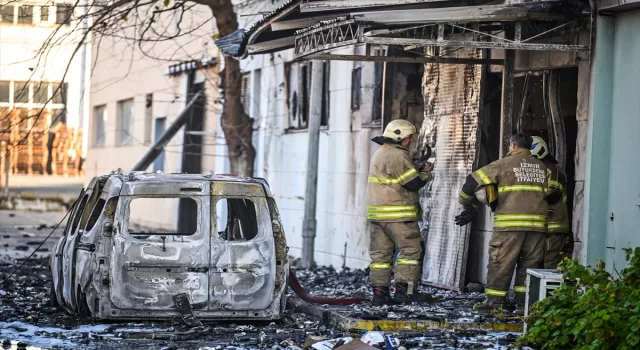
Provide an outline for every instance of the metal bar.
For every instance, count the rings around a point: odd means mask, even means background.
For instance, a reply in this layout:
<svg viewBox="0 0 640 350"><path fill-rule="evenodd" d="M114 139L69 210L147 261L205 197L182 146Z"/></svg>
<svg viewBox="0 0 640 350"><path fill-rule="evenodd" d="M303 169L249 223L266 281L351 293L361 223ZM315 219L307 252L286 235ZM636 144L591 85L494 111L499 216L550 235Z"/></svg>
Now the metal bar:
<svg viewBox="0 0 640 350"><path fill-rule="evenodd" d="M509 150L510 142L510 138L512 134L513 110L514 75L515 63L515 51L511 50L506 50L505 54L503 70L502 93L501 118L500 127L501 142L500 145L500 158L504 157Z"/></svg>
<svg viewBox="0 0 640 350"><path fill-rule="evenodd" d="M304 213L303 232L303 241L302 264L303 268L311 268L314 264L315 239L316 235L316 213L318 166L319 144L321 121L324 68L323 61L312 61L311 78L310 99L309 128L309 146L308 151Z"/></svg>
<svg viewBox="0 0 640 350"><path fill-rule="evenodd" d="M148 168L158 155L163 151L165 146L188 120L190 115L190 111L195 102L203 95L203 89L193 96L193 97L187 105L181 112L176 119L162 136L147 152L132 169L132 171L143 171Z"/></svg>
<svg viewBox="0 0 640 350"><path fill-rule="evenodd" d="M329 54L314 54L304 58L323 60L357 61L374 61L383 62L406 63L419 63L423 64L430 63L457 64L478 64L501 65L505 62L501 59L468 59L458 58L436 57L404 57L382 56L347 55Z"/></svg>
<svg viewBox="0 0 640 350"><path fill-rule="evenodd" d="M514 38L514 42L519 43L522 41L522 22L516 22L515 25L515 31ZM506 41L506 38L505 39Z"/></svg>
<svg viewBox="0 0 640 350"><path fill-rule="evenodd" d="M446 40L440 41L428 39L389 38L381 37L364 37L364 42L379 45L394 45L407 46L411 45L422 46L434 46L467 47L491 49L521 50L542 51L588 52L591 49L588 45L551 44L499 42L478 42L468 41Z"/></svg>
<svg viewBox="0 0 640 350"><path fill-rule="evenodd" d="M300 5L300 12L302 13L326 11L331 11L348 9L352 9L383 6L390 6L420 4L438 2L445 2L448 0L392 0L394 1L386 0L333 0L331 1L322 1L302 2Z"/></svg>

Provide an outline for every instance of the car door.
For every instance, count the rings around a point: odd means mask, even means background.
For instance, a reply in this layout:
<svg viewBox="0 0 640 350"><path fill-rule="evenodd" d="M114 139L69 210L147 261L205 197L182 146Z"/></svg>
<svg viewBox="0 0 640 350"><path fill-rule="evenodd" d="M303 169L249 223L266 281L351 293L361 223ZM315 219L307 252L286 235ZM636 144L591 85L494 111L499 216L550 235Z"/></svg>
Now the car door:
<svg viewBox="0 0 640 350"><path fill-rule="evenodd" d="M209 199L207 182L167 182L155 184L124 184L119 200L114 228L111 271L110 299L116 307L122 309L170 312L175 309L173 298L176 294L186 293L194 310L207 308L208 303L209 231ZM177 215L162 214L168 212L176 214L181 200L189 200L195 202L193 216L187 219L198 221L192 232L178 232Z"/></svg>
<svg viewBox="0 0 640 350"><path fill-rule="evenodd" d="M76 310L75 300L76 286L75 281L76 277L75 271L75 267L77 252L77 246L79 238L82 234L82 229L86 224L89 215L99 196L100 192L97 187L98 181L96 177L90 182L80 203L76 214L72 223L72 226L66 239L62 254L63 267L62 272L63 280L62 293L65 305L72 310Z"/></svg>
<svg viewBox="0 0 640 350"><path fill-rule="evenodd" d="M62 257L66 241L70 231L71 231L72 225L78 212L79 205L84 197L85 193L85 189L82 189L79 196L73 204L67 219L62 235L58 240L53 249L53 252L51 264L51 269L53 284L56 292L55 294L58 305L65 306L62 294L63 282L63 259Z"/></svg>
<svg viewBox="0 0 640 350"><path fill-rule="evenodd" d="M261 186L254 184L235 183L231 182L223 183L217 182L212 185L212 213L211 256L210 279L210 310L232 310L248 316L260 316L259 310L263 310L269 307L274 300L275 274L275 245L267 201Z"/></svg>

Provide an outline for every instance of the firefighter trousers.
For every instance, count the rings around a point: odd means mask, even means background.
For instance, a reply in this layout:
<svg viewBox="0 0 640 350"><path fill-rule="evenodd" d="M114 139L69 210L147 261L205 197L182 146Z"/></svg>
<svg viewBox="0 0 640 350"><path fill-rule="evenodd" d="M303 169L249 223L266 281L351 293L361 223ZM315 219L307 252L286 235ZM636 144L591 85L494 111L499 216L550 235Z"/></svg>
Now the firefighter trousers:
<svg viewBox="0 0 640 350"><path fill-rule="evenodd" d="M487 277L487 287L484 293L489 297L506 297L510 286L514 270L516 267L515 283L513 288L517 301L523 302L526 294L526 270L529 268L538 268L543 261L544 253L544 245L546 233L526 231L500 232L494 231L489 244L489 259Z"/></svg>
<svg viewBox="0 0 640 350"><path fill-rule="evenodd" d="M374 287L386 287L390 286L391 275L394 255L397 247L399 251L398 258L393 272L395 281L399 283L414 283L418 280L421 267L421 261L420 260L422 252L420 231L417 221L409 222L374 222L370 221L370 256L372 260L370 267L370 278L371 282Z"/></svg>
<svg viewBox="0 0 640 350"><path fill-rule="evenodd" d="M544 248L544 269L556 269L558 265L562 260L565 257L571 258L570 253L563 251L567 244L571 242L573 238L570 233L548 233L545 239Z"/></svg>

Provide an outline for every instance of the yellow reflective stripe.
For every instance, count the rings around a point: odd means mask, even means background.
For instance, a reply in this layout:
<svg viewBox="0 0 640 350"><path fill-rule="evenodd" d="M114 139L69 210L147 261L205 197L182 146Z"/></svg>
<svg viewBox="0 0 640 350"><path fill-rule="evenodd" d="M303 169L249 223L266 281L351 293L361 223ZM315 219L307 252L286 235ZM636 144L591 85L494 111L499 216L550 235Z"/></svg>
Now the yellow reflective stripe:
<svg viewBox="0 0 640 350"><path fill-rule="evenodd" d="M409 259L403 258L398 258L396 265L417 265L419 264L418 260Z"/></svg>
<svg viewBox="0 0 640 350"><path fill-rule="evenodd" d="M513 289L514 292L519 293L526 293L527 291L527 290L526 286L514 286Z"/></svg>
<svg viewBox="0 0 640 350"><path fill-rule="evenodd" d="M541 221L546 222L547 220L547 216L543 215L531 214L498 214L494 216L494 221L519 221L526 220L537 221Z"/></svg>
<svg viewBox="0 0 640 350"><path fill-rule="evenodd" d="M526 221L505 221L499 222L501 221L497 222L494 222L494 227L497 228L512 228L516 227L525 228L546 228L547 226L546 222Z"/></svg>
<svg viewBox="0 0 640 350"><path fill-rule="evenodd" d="M368 213L369 212L380 212L399 211L416 210L418 209L417 205L405 205L403 206L367 206Z"/></svg>
<svg viewBox="0 0 640 350"><path fill-rule="evenodd" d="M416 174L417 174L417 170L415 168L411 168L398 176L399 177L393 178L385 178L369 176L368 178L368 182L370 183L387 184L385 185L399 184L405 180Z"/></svg>
<svg viewBox="0 0 640 350"><path fill-rule="evenodd" d="M411 211L409 212L403 212L381 213L368 213L368 219L392 219L409 218L413 219L416 218L420 218L418 211Z"/></svg>
<svg viewBox="0 0 640 350"><path fill-rule="evenodd" d="M543 186L533 185L510 185L506 186L501 186L497 189L499 193L508 192L539 192L546 193L547 191Z"/></svg>
<svg viewBox="0 0 640 350"><path fill-rule="evenodd" d="M371 263L370 265L370 269L375 270L388 270L392 268L392 266L388 263Z"/></svg>
<svg viewBox="0 0 640 350"><path fill-rule="evenodd" d="M568 230L569 228L569 223L567 222L558 222L550 221L548 224L548 231L557 231Z"/></svg>
<svg viewBox="0 0 640 350"><path fill-rule="evenodd" d="M507 295L507 291L504 291L492 289L486 288L485 290L485 294L489 296L494 296L503 297Z"/></svg>
<svg viewBox="0 0 640 350"><path fill-rule="evenodd" d="M459 196L463 198L461 199L467 200L471 198L472 197L468 195L462 191L460 191Z"/></svg>
<svg viewBox="0 0 640 350"><path fill-rule="evenodd" d="M476 174L486 186L486 184L491 184L492 182L490 179L482 169L477 169L479 170L475 171Z"/></svg>
<svg viewBox="0 0 640 350"><path fill-rule="evenodd" d="M560 191L564 191L565 189L563 185L559 182L554 180L550 180L549 183L549 187L554 187L560 190Z"/></svg>

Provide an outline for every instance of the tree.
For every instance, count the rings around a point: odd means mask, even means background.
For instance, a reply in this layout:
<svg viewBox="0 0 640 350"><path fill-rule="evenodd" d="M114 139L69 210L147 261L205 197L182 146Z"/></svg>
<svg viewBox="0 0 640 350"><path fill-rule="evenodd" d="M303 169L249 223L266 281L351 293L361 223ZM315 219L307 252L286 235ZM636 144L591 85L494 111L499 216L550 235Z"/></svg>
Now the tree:
<svg viewBox="0 0 640 350"><path fill-rule="evenodd" d="M209 19L214 21L219 37L228 35L238 29L238 21L232 0L75 0L69 7L67 23L73 23L71 30L61 30L63 24L53 30L51 34L36 53L37 65L41 65L53 48L72 42L75 46L72 59L80 52L84 42L91 41L98 45L106 38L133 42L145 56L156 59L170 61L174 60L172 52L153 52L153 47L159 43L171 41L192 34L197 30L201 30L205 22L183 24L185 13L198 12L205 6L211 11ZM252 144L253 120L246 113L242 104L240 63L231 57L224 57L224 68L220 74L220 87L222 108L219 113L230 160L231 173L243 176L253 176L253 169L255 150ZM177 19L178 32L173 32L165 26L168 15ZM64 81L71 63L65 68ZM93 67L98 58L94 57ZM213 32L208 39L213 40ZM32 117L40 118L39 114Z"/></svg>

